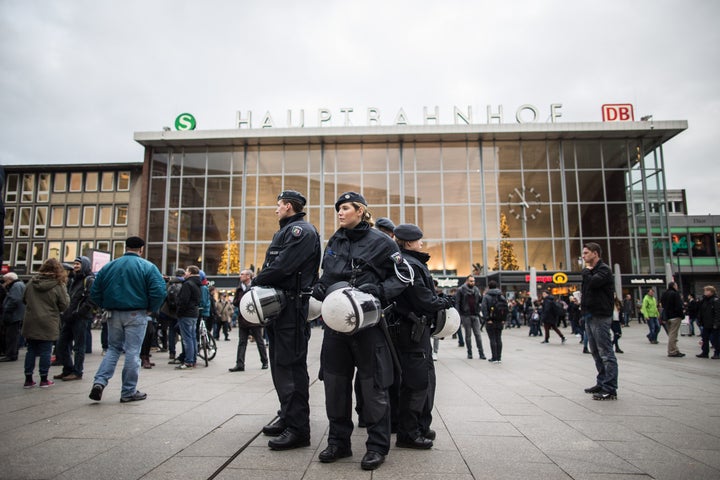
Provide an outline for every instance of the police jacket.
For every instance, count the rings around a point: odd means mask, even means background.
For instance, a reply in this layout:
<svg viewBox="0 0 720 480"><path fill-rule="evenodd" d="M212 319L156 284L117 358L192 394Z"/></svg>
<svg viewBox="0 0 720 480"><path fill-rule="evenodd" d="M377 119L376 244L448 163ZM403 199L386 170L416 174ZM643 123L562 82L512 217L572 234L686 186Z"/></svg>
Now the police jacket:
<svg viewBox="0 0 720 480"><path fill-rule="evenodd" d="M111 310L143 310L155 312L159 310L166 296L166 285L161 273L155 265L133 252L126 252L123 256L105 265L97 274L90 291L90 295L93 302L100 307Z"/></svg>
<svg viewBox="0 0 720 480"><path fill-rule="evenodd" d="M435 291L433 279L426 265L430 257L428 253L412 251L401 249L401 253L403 257L410 265L414 272L414 280L413 284L407 287L396 299L397 305L396 311L401 317L406 316L410 313L414 313L419 317L425 315L428 320L428 327L435 317L438 311L443 310L449 306L447 301L443 297L439 297Z"/></svg>
<svg viewBox="0 0 720 480"><path fill-rule="evenodd" d="M314 291L313 295L320 300L324 299L325 293L328 287L338 282L347 282L356 287L369 284L376 286L379 300L385 305L400 294L408 284L397 276L395 267L406 275L410 275L397 245L389 236L372 227L366 222L362 222L352 229L340 228L330 238L326 247L322 263L323 273Z"/></svg>
<svg viewBox="0 0 720 480"><path fill-rule="evenodd" d="M664 313L664 318L668 320L675 318L683 318L684 316L683 302L677 290L670 288L664 292L661 298L661 302Z"/></svg>
<svg viewBox="0 0 720 480"><path fill-rule="evenodd" d="M183 283L177 296L177 318L186 317L198 318L199 314L199 309L202 298L201 289L201 282L200 277L196 275L191 275Z"/></svg>
<svg viewBox="0 0 720 480"><path fill-rule="evenodd" d="M303 219L305 213L301 212L280 220L280 230L276 232L267 251L262 269L253 281L253 285L266 286L295 293L297 289L297 276L300 272L300 290L309 290L316 280L321 256L321 249L319 236L314 226Z"/></svg>
<svg viewBox="0 0 720 480"><path fill-rule="evenodd" d="M614 306L614 284L613 275L608 265L600 259L593 269L585 268L582 270L581 305L582 313L608 317L612 317Z"/></svg>

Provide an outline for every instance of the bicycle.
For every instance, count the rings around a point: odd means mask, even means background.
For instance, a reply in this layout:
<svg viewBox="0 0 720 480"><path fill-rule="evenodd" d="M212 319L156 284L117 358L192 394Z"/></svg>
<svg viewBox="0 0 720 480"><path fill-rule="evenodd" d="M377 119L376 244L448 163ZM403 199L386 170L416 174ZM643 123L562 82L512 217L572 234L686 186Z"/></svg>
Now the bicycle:
<svg viewBox="0 0 720 480"><path fill-rule="evenodd" d="M209 363L209 361L215 358L217 351L217 347L215 339L209 334L206 325L205 321L201 316L198 327L198 354L204 361L206 368Z"/></svg>

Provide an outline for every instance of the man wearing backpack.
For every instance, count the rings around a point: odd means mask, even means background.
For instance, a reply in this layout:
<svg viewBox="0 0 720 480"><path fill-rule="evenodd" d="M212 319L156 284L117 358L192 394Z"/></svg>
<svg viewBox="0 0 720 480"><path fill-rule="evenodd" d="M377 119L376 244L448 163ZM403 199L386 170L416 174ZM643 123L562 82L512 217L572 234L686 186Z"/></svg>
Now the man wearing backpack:
<svg viewBox="0 0 720 480"><path fill-rule="evenodd" d="M479 357L482 360L487 359L484 355L480 332L481 328L480 321L481 295L479 290L475 285L475 279L473 275L469 275L466 279L466 282L457 290L455 304L461 316L461 326L465 331L465 342L467 349L467 358L472 360L472 335L474 335L477 345Z"/></svg>
<svg viewBox="0 0 720 480"><path fill-rule="evenodd" d="M177 302L178 296L185 278L185 271L182 267L174 271L174 276L169 279L166 287L167 295L166 299L161 308L159 314L161 329L163 333L164 342L163 349L169 351L169 364L182 363L179 361L175 362L176 354L176 346L178 330Z"/></svg>
<svg viewBox="0 0 720 480"><path fill-rule="evenodd" d="M488 290L483 297L481 305L482 316L486 319L485 324L490 343L491 353L490 363L497 364L501 364L502 346L502 341L501 336L504 324L507 318L508 312L508 304L507 300L499 288L495 280L488 281Z"/></svg>
<svg viewBox="0 0 720 480"><path fill-rule="evenodd" d="M62 373L56 375L52 378L57 380L70 381L79 380L83 377L86 340L86 331L88 323L92 321L97 307L90 298L90 290L94 281L94 276L91 270L91 260L85 256L80 256L75 259L68 284L68 290L70 301L68 308L61 315L62 323L57 345L57 353L58 359L63 365Z"/></svg>
<svg viewBox="0 0 720 480"><path fill-rule="evenodd" d="M555 302L555 298L551 293L549 289L542 291L542 302L541 319L544 327L545 335L544 339L541 343L545 344L549 343L550 329L554 330L560 337L563 344L566 342L566 338L558 328L558 323L560 318L561 312L564 314L564 310L562 306Z"/></svg>

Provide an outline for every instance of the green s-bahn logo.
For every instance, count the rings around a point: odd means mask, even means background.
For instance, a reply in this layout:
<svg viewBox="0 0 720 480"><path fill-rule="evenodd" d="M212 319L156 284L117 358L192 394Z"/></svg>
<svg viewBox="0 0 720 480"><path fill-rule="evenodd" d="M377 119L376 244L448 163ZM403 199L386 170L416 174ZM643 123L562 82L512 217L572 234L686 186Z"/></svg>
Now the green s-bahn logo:
<svg viewBox="0 0 720 480"><path fill-rule="evenodd" d="M179 114L175 120L175 127L177 131L194 130L196 127L196 120L192 114L188 113Z"/></svg>

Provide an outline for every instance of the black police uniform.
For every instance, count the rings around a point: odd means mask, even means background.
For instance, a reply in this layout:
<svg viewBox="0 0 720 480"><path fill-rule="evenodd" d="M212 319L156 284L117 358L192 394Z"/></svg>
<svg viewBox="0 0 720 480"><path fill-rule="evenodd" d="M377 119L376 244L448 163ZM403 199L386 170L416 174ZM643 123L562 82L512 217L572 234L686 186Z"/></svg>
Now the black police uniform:
<svg viewBox="0 0 720 480"><path fill-rule="evenodd" d="M423 444L423 436L428 432L432 418L430 413L434 397L434 367L431 354L432 350L430 339L431 331L437 312L452 306L452 301L447 298L439 297L435 291L434 283L426 264L430 257L427 253L404 250L400 252L414 270L414 283L405 290L396 300L397 306L396 311L398 319L396 343L402 369L402 379L400 387L397 440L399 446L410 446L418 448L429 448L433 443ZM411 313L419 319L425 318L424 326L416 325L415 320L410 318ZM413 328L422 328L422 333L413 338Z"/></svg>
<svg viewBox="0 0 720 480"><path fill-rule="evenodd" d="M307 355L310 330L307 320L308 310L308 297L301 296L298 287L303 291L309 291L317 277L321 254L321 249L319 236L314 226L304 220L305 213L301 212L280 221L280 230L274 235L266 254L262 269L253 281L254 285L273 287L285 291L287 304L280 314L266 327L269 340L269 359L273 381L281 406L279 415L286 428L291 432L304 439L310 437L309 410L309 378L307 370Z"/></svg>
<svg viewBox="0 0 720 480"><path fill-rule="evenodd" d="M328 445L337 447L344 451L349 451L353 426L351 418L352 406L352 382L355 367L360 382L363 399L363 416L367 426L368 438L366 442L367 451L387 455L390 445L390 411L388 389L394 378L392 358L389 345L380 327L376 325L361 330L353 335L348 335L326 328L322 344L320 378L324 383L326 399L326 410L329 422ZM331 237L326 247L322 263L323 273L312 295L323 300L326 289L335 283L344 281L379 298L382 303L386 304L403 291L407 285L396 274L394 265L403 265L405 273L409 273L402 262L402 257L395 242L363 221L352 229L341 228Z"/></svg>

